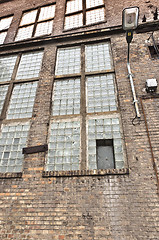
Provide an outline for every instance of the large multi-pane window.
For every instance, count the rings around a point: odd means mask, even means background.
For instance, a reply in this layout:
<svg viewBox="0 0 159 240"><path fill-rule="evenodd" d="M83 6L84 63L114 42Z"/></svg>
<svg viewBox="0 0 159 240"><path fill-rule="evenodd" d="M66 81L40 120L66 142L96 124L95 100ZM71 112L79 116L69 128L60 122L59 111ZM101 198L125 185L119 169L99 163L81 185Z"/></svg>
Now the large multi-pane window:
<svg viewBox="0 0 159 240"><path fill-rule="evenodd" d="M66 3L65 21L64 28L67 29L75 28L80 27L86 25L92 24L104 21L105 19L105 15L104 0L67 0Z"/></svg>
<svg viewBox="0 0 159 240"><path fill-rule="evenodd" d="M13 16L9 16L9 17L0 18L0 44L3 44L5 40L7 34L8 28L9 28L13 18Z"/></svg>
<svg viewBox="0 0 159 240"><path fill-rule="evenodd" d="M33 109L36 92L42 60L43 55L43 51L37 51L33 52L29 52L0 57L0 113L2 122L0 136L0 173L11 172L21 172L23 165L23 159L22 150L26 145L28 132L30 127L30 120L32 116Z"/></svg>
<svg viewBox="0 0 159 240"><path fill-rule="evenodd" d="M115 79L114 71L111 54L110 44L109 41L89 44L62 48L58 48L57 55L54 85L53 89L52 110L52 118L50 123L48 153L46 166L46 170L48 171L92 169L124 168L123 148L120 118L116 96Z"/></svg>
<svg viewBox="0 0 159 240"><path fill-rule="evenodd" d="M54 17L55 15L55 4L52 5L41 7L37 9L31 10L23 13L19 28L16 36L15 41L21 40L33 37L36 37L52 33Z"/></svg>

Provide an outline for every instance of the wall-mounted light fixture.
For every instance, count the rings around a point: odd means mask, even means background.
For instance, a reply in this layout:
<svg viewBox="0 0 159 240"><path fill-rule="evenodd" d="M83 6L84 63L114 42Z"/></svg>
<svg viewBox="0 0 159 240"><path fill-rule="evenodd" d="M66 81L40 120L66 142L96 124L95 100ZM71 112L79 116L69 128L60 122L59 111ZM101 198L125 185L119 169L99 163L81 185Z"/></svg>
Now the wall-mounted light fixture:
<svg viewBox="0 0 159 240"><path fill-rule="evenodd" d="M125 8L123 11L123 16L122 21L123 19L122 23L123 29L127 31L127 30L131 30L136 29L138 25L139 9L138 7L131 7L129 8Z"/></svg>
<svg viewBox="0 0 159 240"><path fill-rule="evenodd" d="M138 102L136 96L135 88L134 87L133 76L131 72L130 64L129 60L130 52L130 44L132 40L133 36L133 30L137 28L138 25L139 9L138 7L129 7L131 8L126 8L123 10L122 17L122 26L125 31L126 29L126 39L128 44L128 48L127 61L128 74L130 81L132 91L133 95L133 99L136 112L136 117L139 118L140 118L139 108L138 106Z"/></svg>

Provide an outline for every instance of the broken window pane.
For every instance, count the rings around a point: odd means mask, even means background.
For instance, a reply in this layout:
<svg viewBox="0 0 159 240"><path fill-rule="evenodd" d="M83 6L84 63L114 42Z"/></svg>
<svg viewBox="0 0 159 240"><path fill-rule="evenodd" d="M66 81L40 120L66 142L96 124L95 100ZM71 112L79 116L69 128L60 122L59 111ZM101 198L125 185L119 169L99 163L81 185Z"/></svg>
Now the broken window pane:
<svg viewBox="0 0 159 240"><path fill-rule="evenodd" d="M114 169L115 167L114 150L113 141L112 139L109 139L105 140L96 140L97 156L97 168L100 169Z"/></svg>

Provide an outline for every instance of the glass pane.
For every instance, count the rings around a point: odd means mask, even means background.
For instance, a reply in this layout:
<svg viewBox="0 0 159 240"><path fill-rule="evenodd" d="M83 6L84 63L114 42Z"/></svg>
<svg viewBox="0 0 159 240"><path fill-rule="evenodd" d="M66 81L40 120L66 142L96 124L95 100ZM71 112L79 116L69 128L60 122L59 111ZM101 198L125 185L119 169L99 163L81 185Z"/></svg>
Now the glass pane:
<svg viewBox="0 0 159 240"><path fill-rule="evenodd" d="M52 109L53 115L62 115L75 114L79 114L80 112L80 79L67 79L69 80L64 80L56 81L54 85L53 103L53 107Z"/></svg>
<svg viewBox="0 0 159 240"><path fill-rule="evenodd" d="M33 27L34 27L32 24L31 26L20 28L19 29L17 35L15 39L15 41L19 41L24 39L31 38L32 37Z"/></svg>
<svg viewBox="0 0 159 240"><path fill-rule="evenodd" d="M2 125L2 128L0 136L0 172L21 172L22 170L23 161L22 148L24 148L26 144L28 132L29 130L29 123L19 124L15 123L17 124L7 125Z"/></svg>
<svg viewBox="0 0 159 240"><path fill-rule="evenodd" d="M8 89L8 85L3 85L5 86L0 86L0 113L1 113L3 106L4 102Z"/></svg>
<svg viewBox="0 0 159 240"><path fill-rule="evenodd" d="M3 44L7 34L7 32L4 32L0 33L0 44Z"/></svg>
<svg viewBox="0 0 159 240"><path fill-rule="evenodd" d="M56 68L56 72L55 70L56 75L62 75L69 74L80 73L81 61L81 51L80 47L73 47L69 48L64 48L58 49L57 55Z"/></svg>
<svg viewBox="0 0 159 240"><path fill-rule="evenodd" d="M27 118L28 118L32 116L32 114L35 97L37 85L37 82L30 82L32 83L28 83L16 84L14 87L10 102L9 107L7 114L7 119Z"/></svg>
<svg viewBox="0 0 159 240"><path fill-rule="evenodd" d="M70 13L82 10L82 0L69 0L71 1L67 1L66 12L67 13L65 14Z"/></svg>
<svg viewBox="0 0 159 240"><path fill-rule="evenodd" d="M105 19L104 12L104 8L100 8L98 9L97 9L89 11L86 12L86 22L87 26L88 24L92 24L97 22L104 21Z"/></svg>
<svg viewBox="0 0 159 240"><path fill-rule="evenodd" d="M74 121L70 122L64 121L66 122L54 122L51 124L50 135L49 143L48 158L46 167L46 171L57 170L79 170L80 145L80 122L78 121Z"/></svg>
<svg viewBox="0 0 159 240"><path fill-rule="evenodd" d="M55 12L55 5L51 5L51 6L42 7L40 10L40 14L38 20L39 21L48 19L53 18L54 18Z"/></svg>
<svg viewBox="0 0 159 240"><path fill-rule="evenodd" d="M112 62L110 52L110 44L108 43L100 43L98 44L86 45L86 72L97 71L105 70L109 70L112 69Z"/></svg>
<svg viewBox="0 0 159 240"><path fill-rule="evenodd" d="M43 51L38 51L40 52L36 52L26 53L22 54L21 60L19 66L17 74L16 79L23 79L34 78L39 76L39 73L41 68L43 53Z"/></svg>
<svg viewBox="0 0 159 240"><path fill-rule="evenodd" d="M2 18L0 21L0 30L8 29L9 28L13 18L13 16L5 18Z"/></svg>
<svg viewBox="0 0 159 240"><path fill-rule="evenodd" d="M12 75L13 71L16 61L17 57L16 55L11 55L13 56L0 57L0 82L3 82L11 80Z"/></svg>
<svg viewBox="0 0 159 240"><path fill-rule="evenodd" d="M53 21L46 21L48 22L38 23L36 29L35 36L39 36L52 33Z"/></svg>
<svg viewBox="0 0 159 240"><path fill-rule="evenodd" d="M78 14L70 16L66 16L65 19L65 27L63 28L68 29L75 28L79 27L83 25L83 14L81 13L79 14Z"/></svg>
<svg viewBox="0 0 159 240"><path fill-rule="evenodd" d="M115 93L114 84L114 75L112 74L109 74L105 75L87 77L86 79L87 81L87 109L88 113L95 112L103 112L112 111L112 106L114 107L113 111L116 110L117 110L117 106Z"/></svg>
<svg viewBox="0 0 159 240"><path fill-rule="evenodd" d="M30 11L23 14L22 19L20 25L21 26L28 24L34 23L36 18L37 12L37 10L32 10L34 11Z"/></svg>
<svg viewBox="0 0 159 240"><path fill-rule="evenodd" d="M97 169L97 165L96 146L96 141L99 140L108 140L113 139L114 147L114 152L115 164L116 168L120 168L121 166L121 162L122 162L124 167L123 149L120 129L119 120L118 118L102 118L100 119L92 119L88 121L88 165L89 169Z"/></svg>
<svg viewBox="0 0 159 240"><path fill-rule="evenodd" d="M105 4L104 3L104 1L102 0L86 0L86 8L89 8L101 5Z"/></svg>

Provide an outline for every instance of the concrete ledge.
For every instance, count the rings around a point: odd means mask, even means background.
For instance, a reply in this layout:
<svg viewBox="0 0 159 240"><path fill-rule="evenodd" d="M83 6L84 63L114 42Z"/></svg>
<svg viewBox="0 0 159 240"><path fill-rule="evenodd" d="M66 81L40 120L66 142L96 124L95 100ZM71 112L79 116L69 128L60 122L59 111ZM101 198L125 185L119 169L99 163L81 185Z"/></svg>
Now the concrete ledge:
<svg viewBox="0 0 159 240"><path fill-rule="evenodd" d="M128 168L125 168L121 169L104 169L98 170L100 169L92 170L80 170L64 171L43 171L42 176L43 177L63 177L82 176L95 176L112 175L125 175L129 174L129 170Z"/></svg>
<svg viewBox="0 0 159 240"><path fill-rule="evenodd" d="M18 172L20 173L0 173L0 179L7 178L7 179L14 178L21 178L22 176L22 172Z"/></svg>

